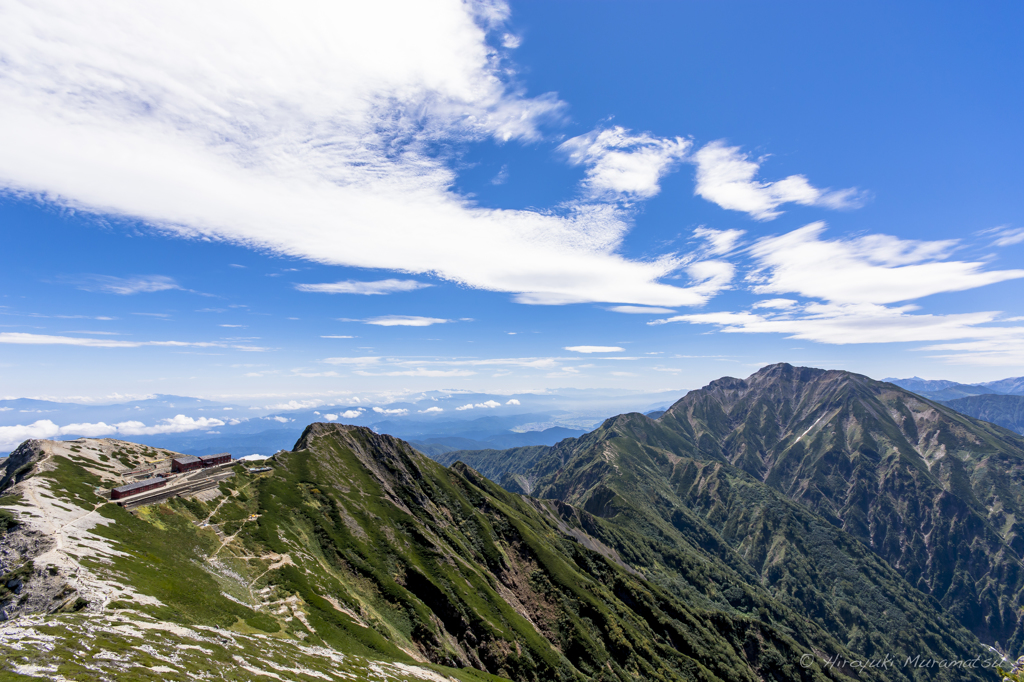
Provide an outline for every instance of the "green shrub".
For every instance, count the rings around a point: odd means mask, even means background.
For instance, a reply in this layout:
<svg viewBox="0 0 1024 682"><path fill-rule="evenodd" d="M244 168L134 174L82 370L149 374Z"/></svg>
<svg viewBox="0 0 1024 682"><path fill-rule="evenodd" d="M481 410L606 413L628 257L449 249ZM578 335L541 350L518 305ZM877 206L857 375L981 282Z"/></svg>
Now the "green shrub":
<svg viewBox="0 0 1024 682"><path fill-rule="evenodd" d="M4 509L0 509L0 535L17 526L18 522L14 514L9 511Z"/></svg>

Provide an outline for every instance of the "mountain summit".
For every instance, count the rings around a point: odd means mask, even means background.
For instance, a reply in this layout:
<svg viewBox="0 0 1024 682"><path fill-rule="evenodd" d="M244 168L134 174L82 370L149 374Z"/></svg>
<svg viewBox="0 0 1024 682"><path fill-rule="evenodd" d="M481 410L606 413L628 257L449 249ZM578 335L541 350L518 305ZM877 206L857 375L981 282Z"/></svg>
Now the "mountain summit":
<svg viewBox="0 0 1024 682"><path fill-rule="evenodd" d="M607 420L596 432L546 448L523 448L515 451L445 454L442 463L461 459L511 489L557 499L600 513L619 524L664 524L685 516L721 535L727 548L744 556L750 569L774 592L792 589L805 609L815 610L817 600L833 601L828 584L820 582L787 585L779 564L832 562L861 546L919 594L934 598L942 610L987 643L1014 648L1022 646L1021 609L1024 501L1024 438L1002 428L963 415L892 384L851 373L778 364L765 367L746 379L722 378L684 396L655 421L634 413ZM827 524L832 541L812 547L801 539L804 514ZM844 616L836 620L837 633L846 638L855 620Z"/></svg>

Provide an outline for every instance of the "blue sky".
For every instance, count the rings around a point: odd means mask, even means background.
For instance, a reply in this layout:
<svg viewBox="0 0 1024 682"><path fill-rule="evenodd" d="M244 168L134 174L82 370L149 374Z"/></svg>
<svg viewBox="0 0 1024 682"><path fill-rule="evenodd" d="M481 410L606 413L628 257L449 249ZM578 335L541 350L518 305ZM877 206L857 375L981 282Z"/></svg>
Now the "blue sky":
<svg viewBox="0 0 1024 682"><path fill-rule="evenodd" d="M168 9L55 1L0 4L0 217L5 257L0 277L0 396L100 399L166 393L248 402L451 388L502 393L559 387L694 388L722 375L746 376L763 364L782 361L868 373L980 381L1024 374L1024 133L1021 128L1024 8L1018 3L606 2L291 4L287 7L184 2Z"/></svg>

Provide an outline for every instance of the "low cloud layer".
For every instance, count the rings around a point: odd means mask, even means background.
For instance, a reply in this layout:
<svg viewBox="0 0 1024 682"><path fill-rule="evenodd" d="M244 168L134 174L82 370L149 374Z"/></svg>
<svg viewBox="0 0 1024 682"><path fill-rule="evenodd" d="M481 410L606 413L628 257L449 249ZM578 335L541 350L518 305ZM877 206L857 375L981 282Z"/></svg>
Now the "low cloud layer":
<svg viewBox="0 0 1024 682"><path fill-rule="evenodd" d="M197 419L179 414L172 418L163 419L156 425L148 426L138 421L126 421L113 424L99 423L76 423L60 426L49 420L40 420L27 425L0 426L0 450L10 451L26 439L54 439L63 436L75 436L95 438L117 436L131 436L179 433L222 426L226 423L220 419L203 417Z"/></svg>

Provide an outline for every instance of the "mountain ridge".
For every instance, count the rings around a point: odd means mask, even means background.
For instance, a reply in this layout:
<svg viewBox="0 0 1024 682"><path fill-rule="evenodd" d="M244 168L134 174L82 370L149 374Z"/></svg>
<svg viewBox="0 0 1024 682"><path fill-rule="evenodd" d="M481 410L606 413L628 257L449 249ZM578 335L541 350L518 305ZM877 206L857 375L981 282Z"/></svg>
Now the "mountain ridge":
<svg viewBox="0 0 1024 682"><path fill-rule="evenodd" d="M765 367L744 380L726 377L685 395L655 422L638 415L622 415L604 423L598 431L632 431L620 447L610 438L594 439L594 433L552 447L481 453L447 453L438 459L444 463L461 458L510 489L568 501L608 505L607 481L617 478L611 463L629 449L652 447L668 459L684 457L697 468L710 463L733 466L864 542L874 552L988 643L1019 648L1022 636L1019 612L1023 585L1019 569L1024 540L1017 518L1024 518L1020 489L1024 468L1024 439L1000 427L970 418L891 384L847 372L777 365ZM712 522L721 509L711 507L704 511ZM661 486L652 473L648 488Z"/></svg>

